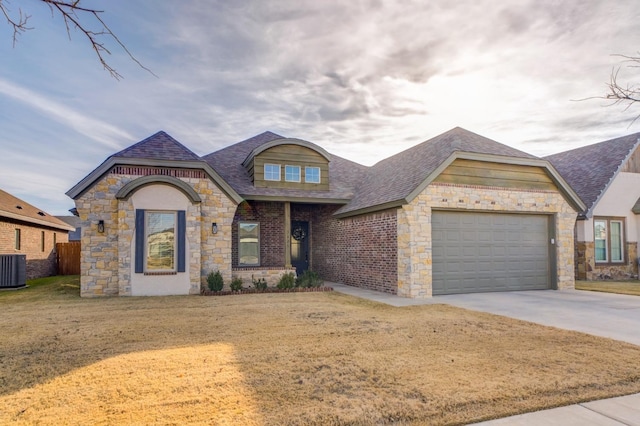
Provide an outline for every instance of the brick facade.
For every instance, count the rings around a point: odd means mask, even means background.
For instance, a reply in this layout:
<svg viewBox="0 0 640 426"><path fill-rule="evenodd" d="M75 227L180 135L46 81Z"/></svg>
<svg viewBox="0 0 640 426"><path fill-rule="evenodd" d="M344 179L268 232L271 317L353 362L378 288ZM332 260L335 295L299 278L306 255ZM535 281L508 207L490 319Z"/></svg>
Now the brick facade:
<svg viewBox="0 0 640 426"><path fill-rule="evenodd" d="M68 242L68 231L41 226L7 218L2 218L0 221L0 254L25 254L27 262L26 267L27 279L31 279L55 275L56 273L56 257L54 239L56 243L63 243ZM16 229L20 229L20 249L16 250L15 239ZM44 251L42 245L42 238L44 232Z"/></svg>
<svg viewBox="0 0 640 426"><path fill-rule="evenodd" d="M256 222L260 223L260 266L265 267L283 267L285 263L284 212L284 203L278 202L247 202L245 201L238 206L233 219L232 232L232 260L234 268L238 268L238 223L243 221Z"/></svg>
<svg viewBox="0 0 640 426"><path fill-rule="evenodd" d="M397 290L397 218L395 209L336 220L332 215L340 206L318 206L315 212L313 223L312 250L313 268L325 280L344 283L350 285L395 294Z"/></svg>

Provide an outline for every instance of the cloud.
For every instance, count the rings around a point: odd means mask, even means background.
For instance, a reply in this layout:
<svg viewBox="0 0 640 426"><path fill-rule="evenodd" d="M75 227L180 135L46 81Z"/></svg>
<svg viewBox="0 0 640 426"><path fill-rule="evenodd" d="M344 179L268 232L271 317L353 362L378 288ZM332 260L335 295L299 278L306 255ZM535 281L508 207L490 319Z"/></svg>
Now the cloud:
<svg viewBox="0 0 640 426"><path fill-rule="evenodd" d="M67 126L91 139L96 141L110 148L119 148L119 142L124 138L131 139L131 137L127 132L120 130L117 126L94 119L84 114L78 112L60 103L47 98L40 94L0 78L0 93L10 97L17 101L26 105L43 113L54 120Z"/></svg>

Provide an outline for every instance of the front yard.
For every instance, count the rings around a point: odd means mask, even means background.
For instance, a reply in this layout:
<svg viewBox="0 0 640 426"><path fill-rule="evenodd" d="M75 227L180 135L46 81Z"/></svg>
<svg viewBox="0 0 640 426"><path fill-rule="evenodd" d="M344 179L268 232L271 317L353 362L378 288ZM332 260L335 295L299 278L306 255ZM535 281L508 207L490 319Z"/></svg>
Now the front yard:
<svg viewBox="0 0 640 426"><path fill-rule="evenodd" d="M21 291L0 293L0 407L0 424L185 424L354 424L445 424L466 423L587 400L640 392L639 346L441 305L395 308L335 293L302 293L207 297L196 296L141 298L79 299L77 278L66 277Z"/></svg>

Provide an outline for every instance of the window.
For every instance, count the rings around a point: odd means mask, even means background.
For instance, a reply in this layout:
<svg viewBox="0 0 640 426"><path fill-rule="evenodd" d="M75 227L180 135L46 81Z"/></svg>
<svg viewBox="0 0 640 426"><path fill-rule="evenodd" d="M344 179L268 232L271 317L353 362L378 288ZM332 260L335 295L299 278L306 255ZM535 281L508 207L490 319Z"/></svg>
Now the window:
<svg viewBox="0 0 640 426"><path fill-rule="evenodd" d="M265 180L274 181L280 181L281 179L280 174L280 170L281 166L278 164L268 164L268 163L264 165L264 178Z"/></svg>
<svg viewBox="0 0 640 426"><path fill-rule="evenodd" d="M624 261L624 219L612 219L598 218L594 220L594 234L595 256L595 261L599 263L620 263Z"/></svg>
<svg viewBox="0 0 640 426"><path fill-rule="evenodd" d="M239 237L238 253L239 259L239 265L250 266L258 266L260 263L260 248L259 241L260 235L258 223L244 222L240 222L238 231Z"/></svg>
<svg viewBox="0 0 640 426"><path fill-rule="evenodd" d="M301 170L300 166L296 166L286 165L285 168L285 181L290 182L300 182L301 180Z"/></svg>
<svg viewBox="0 0 640 426"><path fill-rule="evenodd" d="M318 167L305 167L305 182L308 183L320 183L320 168Z"/></svg>
<svg viewBox="0 0 640 426"><path fill-rule="evenodd" d="M21 230L19 229L15 229L15 250L21 250Z"/></svg>
<svg viewBox="0 0 640 426"><path fill-rule="evenodd" d="M55 252L56 250L57 236L55 232L53 234L53 251Z"/></svg>
<svg viewBox="0 0 640 426"><path fill-rule="evenodd" d="M45 250L45 232L43 231L41 231L41 251L44 252Z"/></svg>
<svg viewBox="0 0 640 426"><path fill-rule="evenodd" d="M168 273L185 272L186 268L185 262L186 220L185 211L148 211L137 209L136 214L136 220L135 273Z"/></svg>

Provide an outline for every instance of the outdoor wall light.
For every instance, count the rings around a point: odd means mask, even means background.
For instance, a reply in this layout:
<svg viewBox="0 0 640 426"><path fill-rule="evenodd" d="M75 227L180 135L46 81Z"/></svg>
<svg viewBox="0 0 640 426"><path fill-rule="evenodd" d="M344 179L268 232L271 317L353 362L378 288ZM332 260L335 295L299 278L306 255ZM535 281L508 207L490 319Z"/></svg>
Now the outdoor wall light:
<svg viewBox="0 0 640 426"><path fill-rule="evenodd" d="M217 234L218 230L218 226L216 222L213 222L212 225L212 232L213 234Z"/></svg>
<svg viewBox="0 0 640 426"><path fill-rule="evenodd" d="M104 220L99 220L98 223L97 228L99 233L104 233L105 229L105 227Z"/></svg>

